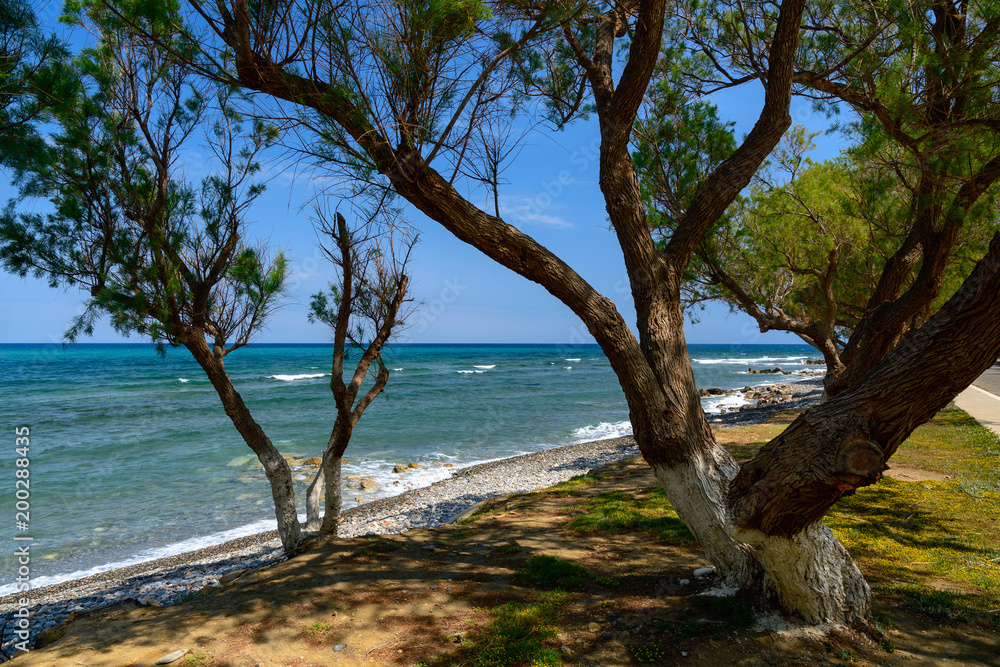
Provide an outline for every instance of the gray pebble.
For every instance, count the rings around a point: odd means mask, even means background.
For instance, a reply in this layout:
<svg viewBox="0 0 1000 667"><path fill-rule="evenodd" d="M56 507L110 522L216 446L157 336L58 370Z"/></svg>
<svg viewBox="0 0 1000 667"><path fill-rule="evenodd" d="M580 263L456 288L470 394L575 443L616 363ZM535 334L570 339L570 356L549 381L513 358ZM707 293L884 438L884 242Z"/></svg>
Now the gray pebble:
<svg viewBox="0 0 1000 667"><path fill-rule="evenodd" d="M164 665L169 664L177 660L187 653L188 649L179 649L162 657L155 662L155 665Z"/></svg>

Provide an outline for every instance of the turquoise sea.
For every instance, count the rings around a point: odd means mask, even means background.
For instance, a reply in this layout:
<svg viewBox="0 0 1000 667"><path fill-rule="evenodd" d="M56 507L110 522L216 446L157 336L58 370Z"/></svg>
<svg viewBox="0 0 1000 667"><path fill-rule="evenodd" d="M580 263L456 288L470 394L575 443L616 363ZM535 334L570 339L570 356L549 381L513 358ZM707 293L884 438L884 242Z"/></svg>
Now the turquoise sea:
<svg viewBox="0 0 1000 667"><path fill-rule="evenodd" d="M8 544L0 561L0 595L12 591L16 568L14 535L31 535L32 585L39 586L136 561L173 554L274 527L269 488L257 461L230 423L210 385L185 349L171 350L162 358L148 345L79 345L0 345L0 401L4 439L0 440L0 492L4 496L0 540ZM596 345L397 345L385 355L392 373L386 392L371 405L357 427L346 455L345 475L369 475L382 485L376 493L345 490L346 508L354 505L354 496L384 497L448 477L447 461L458 467L563 445L631 433L624 396L606 358ZM227 369L257 420L282 453L300 457L320 456L334 420L333 400L329 388L329 345L258 345L227 356ZM816 352L807 346L691 345L690 354L699 386L731 389L774 382L771 376L747 375L747 367L802 370ZM30 520L28 531L16 530L16 428L30 428ZM741 394L705 399L706 411L741 404ZM429 467L402 477L390 471L395 464L414 461ZM311 479L311 470L296 470L302 490Z"/></svg>

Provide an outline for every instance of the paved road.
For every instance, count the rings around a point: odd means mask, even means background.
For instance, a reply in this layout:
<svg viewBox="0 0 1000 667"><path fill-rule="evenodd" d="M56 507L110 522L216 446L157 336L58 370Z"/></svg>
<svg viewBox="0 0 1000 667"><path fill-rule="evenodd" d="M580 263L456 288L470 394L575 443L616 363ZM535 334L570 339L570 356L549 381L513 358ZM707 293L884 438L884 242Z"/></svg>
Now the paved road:
<svg viewBox="0 0 1000 667"><path fill-rule="evenodd" d="M973 384L995 395L1000 396L1000 362L999 362L983 373Z"/></svg>
<svg viewBox="0 0 1000 667"><path fill-rule="evenodd" d="M955 402L958 407L966 411L984 426L1000 435L1000 362L984 373L968 388L955 398Z"/></svg>

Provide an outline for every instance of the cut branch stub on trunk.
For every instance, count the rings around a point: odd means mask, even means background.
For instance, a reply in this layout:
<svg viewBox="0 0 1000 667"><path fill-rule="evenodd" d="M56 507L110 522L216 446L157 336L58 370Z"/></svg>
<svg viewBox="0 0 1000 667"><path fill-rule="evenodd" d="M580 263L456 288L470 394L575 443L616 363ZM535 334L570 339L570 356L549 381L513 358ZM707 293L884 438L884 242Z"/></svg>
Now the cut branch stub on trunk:
<svg viewBox="0 0 1000 667"><path fill-rule="evenodd" d="M808 414L801 416L782 434L762 449L756 458L745 464L730 487L729 498L735 525L744 530L757 530L767 535L789 537L798 533L806 526L819 520L836 500L860 487L876 483L885 467L883 450L864 435L860 428L842 425L853 422L829 417L820 405Z"/></svg>
<svg viewBox="0 0 1000 667"><path fill-rule="evenodd" d="M846 491L852 491L857 488L875 483L881 476L882 472L886 469L883 450L875 443L865 439L855 439L844 444L837 453L834 471L834 476L841 482L836 485L839 490Z"/></svg>

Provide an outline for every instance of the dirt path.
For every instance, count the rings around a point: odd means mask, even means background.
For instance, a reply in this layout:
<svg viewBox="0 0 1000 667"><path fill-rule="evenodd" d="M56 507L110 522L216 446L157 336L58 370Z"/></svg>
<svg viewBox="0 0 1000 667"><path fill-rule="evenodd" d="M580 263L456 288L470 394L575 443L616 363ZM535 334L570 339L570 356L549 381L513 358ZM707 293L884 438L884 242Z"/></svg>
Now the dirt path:
<svg viewBox="0 0 1000 667"><path fill-rule="evenodd" d="M466 523L390 537L329 541L284 564L234 580L196 600L168 608L141 607L132 602L64 624L47 638L52 644L13 660L18 667L150 665L172 651L189 648L189 653L172 665L218 667L327 666L459 664L492 610L509 601L536 601L543 592L514 575L532 554L554 555L586 567L593 576L561 602L549 645L559 650L565 664L631 665L638 647L657 645L655 664L718 667L729 665L997 665L1000 636L970 625L946 626L893 609L878 609L894 626L885 637L896 649L891 654L867 638L854 635L823 636L808 630L739 627L699 605L698 590L708 585L692 575L694 569L709 565L692 546L657 544L642 533L607 535L575 532L566 526L594 500L617 492L639 497L653 493L654 482L645 464L631 460L601 470L601 480L580 488L510 497Z"/></svg>

